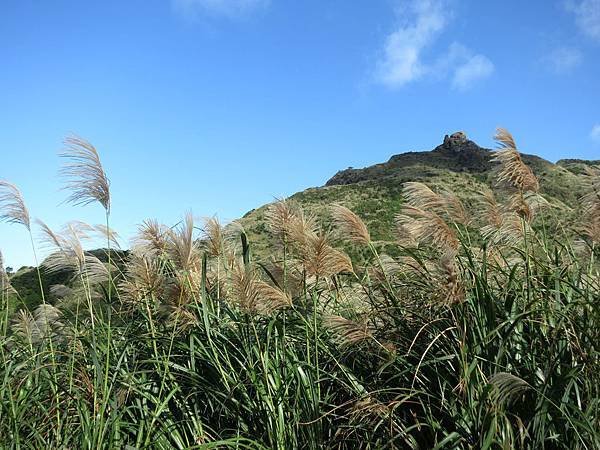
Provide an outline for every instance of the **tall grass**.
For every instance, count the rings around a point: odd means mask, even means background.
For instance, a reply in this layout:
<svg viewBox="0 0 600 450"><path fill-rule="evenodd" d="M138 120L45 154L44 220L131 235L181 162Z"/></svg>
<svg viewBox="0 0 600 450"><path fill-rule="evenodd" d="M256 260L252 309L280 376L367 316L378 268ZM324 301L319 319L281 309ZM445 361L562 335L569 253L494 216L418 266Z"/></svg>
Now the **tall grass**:
<svg viewBox="0 0 600 450"><path fill-rule="evenodd" d="M108 244L106 263L84 250L82 241L93 228L72 224L59 233L43 227L55 251L41 267L71 274L70 286L52 286L51 301L30 312L22 308L0 263L2 311L0 322L0 443L3 448L339 448L451 448L600 449L600 280L598 258L599 173L589 173L589 192L582 200L580 221L573 235L547 236L536 212L544 206L534 174L523 164L510 133L500 129L496 193L484 192L478 205L462 205L459 193L437 192L418 182L404 185L405 206L397 219L399 259L382 254L359 216L339 205L332 207L333 229L325 229L309 214L287 200L274 203L267 214L272 240L270 257L257 258L242 228L234 223L224 227L214 218L197 227L191 214L173 228L150 220L144 223L124 261L116 259ZM73 202L99 201L109 215L109 185L96 150L83 140L73 141L86 166L69 166ZM353 261L338 247L342 240L363 248L361 260ZM115 236L107 223L101 230L111 243Z"/></svg>

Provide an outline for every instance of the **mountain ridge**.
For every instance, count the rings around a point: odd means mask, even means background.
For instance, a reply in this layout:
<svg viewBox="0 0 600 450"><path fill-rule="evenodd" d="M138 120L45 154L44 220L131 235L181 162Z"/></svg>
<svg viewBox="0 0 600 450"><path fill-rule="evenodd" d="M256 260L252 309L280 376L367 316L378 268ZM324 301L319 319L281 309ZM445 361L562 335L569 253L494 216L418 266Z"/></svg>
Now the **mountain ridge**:
<svg viewBox="0 0 600 450"><path fill-rule="evenodd" d="M430 151L411 151L393 155L385 162L358 169L350 168L338 171L322 186L309 188L287 197L318 217L326 226L330 221L329 206L338 203L352 209L366 222L374 238L384 246L395 239L394 217L402 209L402 187L405 182L414 181L424 182L436 190L451 190L470 205L477 201L482 191L494 188L495 171L494 150L485 148L468 139L464 131L445 136L442 143ZM583 195L585 182L582 176L586 166L600 164L598 160L562 159L554 163L533 154L521 153L522 159L533 171L540 181L540 194L549 202L548 215L551 224L559 220L570 221L579 198ZM266 254L268 231L265 215L268 204L247 212L239 221L254 244L258 254Z"/></svg>

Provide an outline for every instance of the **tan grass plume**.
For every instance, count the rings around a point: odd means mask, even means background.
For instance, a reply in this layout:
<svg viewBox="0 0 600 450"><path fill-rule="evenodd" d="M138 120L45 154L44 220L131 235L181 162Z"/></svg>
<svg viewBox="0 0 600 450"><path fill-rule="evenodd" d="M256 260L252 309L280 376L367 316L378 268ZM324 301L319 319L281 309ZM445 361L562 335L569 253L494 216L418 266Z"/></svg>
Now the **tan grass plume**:
<svg viewBox="0 0 600 450"><path fill-rule="evenodd" d="M204 222L203 233L207 249L209 256L216 257L220 256L223 254L225 247L225 242L223 226L220 223L216 217L206 218Z"/></svg>
<svg viewBox="0 0 600 450"><path fill-rule="evenodd" d="M506 129L498 128L494 138L498 143L500 148L496 153L492 161L499 164L499 169L497 175L498 182L507 184L517 189L522 192L529 191L537 192L539 189L539 183L536 177L530 168L523 161L513 137Z"/></svg>
<svg viewBox="0 0 600 450"><path fill-rule="evenodd" d="M367 245L371 242L371 237L367 227L362 219L351 210L339 204L331 207L332 214L334 222L338 227L344 238L356 243Z"/></svg>
<svg viewBox="0 0 600 450"><path fill-rule="evenodd" d="M66 138L64 142L65 148L60 156L66 159L67 163L61 170L61 174L67 181L66 189L71 191L71 195L67 199L68 202L78 205L83 205L98 201L108 213L110 210L110 184L102 165L97 151L93 145L87 141L77 136L71 136Z"/></svg>
<svg viewBox="0 0 600 450"><path fill-rule="evenodd" d="M31 228L31 222L29 213L22 195L18 188L14 185L4 180L0 180L0 221L4 221L24 225L29 231Z"/></svg>
<svg viewBox="0 0 600 450"><path fill-rule="evenodd" d="M369 330L367 322L360 323L350 320L338 315L329 315L324 318L324 324L336 334L343 345L347 346L357 344L373 337L371 331Z"/></svg>
<svg viewBox="0 0 600 450"><path fill-rule="evenodd" d="M15 291L11 284L7 273L6 272L2 253L0 250L0 295L5 294L14 293Z"/></svg>

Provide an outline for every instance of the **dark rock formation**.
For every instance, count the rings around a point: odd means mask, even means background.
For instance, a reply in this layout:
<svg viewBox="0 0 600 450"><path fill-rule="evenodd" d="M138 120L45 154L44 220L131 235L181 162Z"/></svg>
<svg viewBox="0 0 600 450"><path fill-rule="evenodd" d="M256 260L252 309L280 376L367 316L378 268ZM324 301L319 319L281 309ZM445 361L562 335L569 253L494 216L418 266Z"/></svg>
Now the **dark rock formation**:
<svg viewBox="0 0 600 450"><path fill-rule="evenodd" d="M467 138L465 132L457 132L450 136L446 135L442 144L430 151L404 153L392 156L388 162L371 166L363 169L357 169L351 168L340 171L327 181L326 186L351 184L400 174L405 168L417 166L425 168L442 169L454 172L465 172L477 174L483 174L492 169L493 165L491 159L494 153L489 149L483 148ZM522 155L526 163L530 165L535 172L540 171L552 164L536 156L528 155Z"/></svg>

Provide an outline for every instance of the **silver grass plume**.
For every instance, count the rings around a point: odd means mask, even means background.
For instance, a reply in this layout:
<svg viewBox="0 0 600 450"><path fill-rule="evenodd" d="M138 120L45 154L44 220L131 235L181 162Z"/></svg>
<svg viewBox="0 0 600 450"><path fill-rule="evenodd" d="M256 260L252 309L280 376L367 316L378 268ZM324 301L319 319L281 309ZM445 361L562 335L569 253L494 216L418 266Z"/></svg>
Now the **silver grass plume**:
<svg viewBox="0 0 600 450"><path fill-rule="evenodd" d="M109 228L103 224L98 224L93 227L97 234L102 238L103 238L104 242L110 242L115 248L120 249L121 247L119 241L119 234L115 231Z"/></svg>
<svg viewBox="0 0 600 450"><path fill-rule="evenodd" d="M57 273L65 271L74 272L74 277L80 276L88 282L94 284L107 281L109 277L109 272L107 266L96 257L85 252L81 243L81 227L73 224L68 224L66 228L62 234L55 233L46 225L40 222L42 229L45 241L54 247L54 252L49 255L41 265L50 273Z"/></svg>
<svg viewBox="0 0 600 450"><path fill-rule="evenodd" d="M48 304L42 304L37 307L32 315L28 310L20 310L16 315L12 323L12 330L21 340L27 342L29 345L36 344L46 339L60 337L63 331L64 325L61 321L62 313L55 307Z"/></svg>
<svg viewBox="0 0 600 450"><path fill-rule="evenodd" d="M87 141L77 136L71 136L66 138L64 142L65 148L60 156L66 159L67 163L61 170L61 174L67 181L66 189L71 191L71 195L67 199L67 201L76 205L85 205L96 201L100 203L108 213L110 210L110 184L102 165L97 151L93 145Z"/></svg>
<svg viewBox="0 0 600 450"><path fill-rule="evenodd" d="M178 269L187 272L195 272L199 271L201 264L201 256L198 242L194 236L194 219L192 213L187 213L182 223L173 232L169 233L166 248L169 258Z"/></svg>
<svg viewBox="0 0 600 450"><path fill-rule="evenodd" d="M580 200L583 207L584 221L581 227L581 231L583 236L592 243L596 245L600 244L600 166L587 169L585 178L587 187L586 193Z"/></svg>
<svg viewBox="0 0 600 450"><path fill-rule="evenodd" d="M342 273L355 273L349 256L343 252L332 247L326 234L316 235L309 234L304 237L304 245L299 249L302 261L307 274L310 276L321 277L330 277Z"/></svg>
<svg viewBox="0 0 600 450"><path fill-rule="evenodd" d="M0 221L5 221L10 223L21 224L31 231L31 222L29 213L22 195L18 188L10 182L4 180L0 180Z"/></svg>
<svg viewBox="0 0 600 450"><path fill-rule="evenodd" d="M368 245L371 241L371 237L367 227L362 219L349 209L341 205L333 205L331 209L334 222L340 230L342 236L351 241L359 244Z"/></svg>
<svg viewBox="0 0 600 450"><path fill-rule="evenodd" d="M235 301L242 311L251 314L258 314L267 315L279 309L290 306L292 302L291 296L277 288L272 286L258 278L254 270L246 266L240 264L236 264L233 269L230 280L232 301Z"/></svg>
<svg viewBox="0 0 600 450"><path fill-rule="evenodd" d="M10 282L8 275L5 270L2 252L0 252L0 295L4 294L13 293L15 292Z"/></svg>
<svg viewBox="0 0 600 450"><path fill-rule="evenodd" d="M171 237L172 233L171 229L154 219L150 219L143 222L138 228L138 232L133 241L133 250L138 253L143 254L150 254L155 256L164 255L166 252L168 241Z"/></svg>
<svg viewBox="0 0 600 450"><path fill-rule="evenodd" d="M324 318L324 324L334 333L335 333L343 346L353 345L371 339L373 337L366 321L360 323L350 320L338 315L329 315Z"/></svg>
<svg viewBox="0 0 600 450"><path fill-rule="evenodd" d="M207 250L209 255L215 257L221 256L225 249L224 244L225 243L224 230L218 219L215 217L205 219L204 223L203 232Z"/></svg>
<svg viewBox="0 0 600 450"><path fill-rule="evenodd" d="M498 182L505 183L522 192L531 191L537 192L539 189L539 183L536 177L532 171L523 161L512 136L506 129L498 128L494 138L500 147L492 161L499 164L499 169L497 175Z"/></svg>

